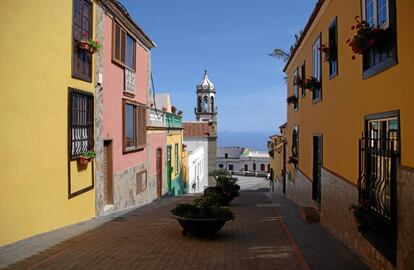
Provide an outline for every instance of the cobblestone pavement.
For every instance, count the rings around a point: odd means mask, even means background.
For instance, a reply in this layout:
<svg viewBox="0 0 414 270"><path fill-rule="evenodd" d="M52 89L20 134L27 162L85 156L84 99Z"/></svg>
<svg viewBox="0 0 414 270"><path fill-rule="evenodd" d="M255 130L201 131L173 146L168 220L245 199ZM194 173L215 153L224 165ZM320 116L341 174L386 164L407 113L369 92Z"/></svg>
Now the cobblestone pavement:
<svg viewBox="0 0 414 270"><path fill-rule="evenodd" d="M10 266L10 269L198 269L309 269L302 254L278 214L276 205L260 190L247 190L241 192L241 196L235 199L230 206L237 218L233 221L227 222L221 231L212 239L207 239L190 236L182 236L181 229L176 221L170 217L169 213L176 201L143 210L138 209L116 218L99 227L67 240L43 252ZM189 201L192 197L185 197L179 201Z"/></svg>

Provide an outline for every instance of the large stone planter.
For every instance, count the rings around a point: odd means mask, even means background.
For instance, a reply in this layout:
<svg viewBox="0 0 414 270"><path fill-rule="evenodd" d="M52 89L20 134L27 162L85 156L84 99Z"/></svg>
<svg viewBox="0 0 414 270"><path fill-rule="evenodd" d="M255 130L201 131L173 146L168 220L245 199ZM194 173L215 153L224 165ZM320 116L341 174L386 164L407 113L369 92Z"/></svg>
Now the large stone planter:
<svg viewBox="0 0 414 270"><path fill-rule="evenodd" d="M172 217L176 219L179 223L183 229L182 233L185 237L189 233L198 236L212 236L222 228L227 221L235 219L232 217L216 219L196 219L188 218L172 215Z"/></svg>

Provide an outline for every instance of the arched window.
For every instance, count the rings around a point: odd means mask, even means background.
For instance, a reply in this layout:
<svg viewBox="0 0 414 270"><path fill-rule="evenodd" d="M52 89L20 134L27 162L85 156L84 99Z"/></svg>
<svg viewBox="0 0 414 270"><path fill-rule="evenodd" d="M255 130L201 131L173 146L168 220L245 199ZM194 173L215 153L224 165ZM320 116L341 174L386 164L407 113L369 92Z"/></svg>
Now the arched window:
<svg viewBox="0 0 414 270"><path fill-rule="evenodd" d="M261 164L260 169L260 171L265 171L265 164Z"/></svg>
<svg viewBox="0 0 414 270"><path fill-rule="evenodd" d="M202 108L202 98L200 95L198 98L198 110L196 111L201 112Z"/></svg>
<svg viewBox="0 0 414 270"><path fill-rule="evenodd" d="M214 98L212 95L211 100L211 112L214 112L215 109L214 104Z"/></svg>
<svg viewBox="0 0 414 270"><path fill-rule="evenodd" d="M204 106L204 112L209 112L209 99L206 95L204 98L204 102L203 106L204 104L203 108Z"/></svg>
<svg viewBox="0 0 414 270"><path fill-rule="evenodd" d="M256 163L253 163L253 171L256 171Z"/></svg>

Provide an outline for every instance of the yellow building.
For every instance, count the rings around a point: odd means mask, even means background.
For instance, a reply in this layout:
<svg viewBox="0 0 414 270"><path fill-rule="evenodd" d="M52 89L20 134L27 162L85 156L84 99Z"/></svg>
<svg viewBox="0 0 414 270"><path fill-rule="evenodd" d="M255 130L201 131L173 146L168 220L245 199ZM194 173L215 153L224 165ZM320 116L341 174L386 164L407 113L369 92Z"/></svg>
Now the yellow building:
<svg viewBox="0 0 414 270"><path fill-rule="evenodd" d="M175 195L181 194L185 192L185 188L183 180L183 153L183 133L182 122L181 117L171 113L166 113L167 129L167 177L168 191L173 193Z"/></svg>
<svg viewBox="0 0 414 270"><path fill-rule="evenodd" d="M270 173L271 187L272 191L275 191L284 195L286 191L286 164L284 161L286 158L286 140L284 136L284 130L287 124L283 124L283 125L279 127L280 131L280 134L269 136L268 147L270 159Z"/></svg>
<svg viewBox="0 0 414 270"><path fill-rule="evenodd" d="M411 19L414 8L414 2L403 0L319 0L285 68L288 79L288 118L286 130L287 147L288 151L286 160L293 179L287 183L287 195L303 206L311 206L320 210L322 223L327 229L364 258L365 262L375 269L414 269L413 247L410 243L414 240L413 212L410 207L414 202L414 129L413 121L414 113L412 85L410 75L414 58L412 51L414 42ZM361 25L355 27L355 19L368 21L365 38L358 46L363 54L354 56L350 45L353 37ZM359 233L348 206L364 202L362 211L364 219L360 219ZM311 79L315 78L304 83L304 78Z"/></svg>
<svg viewBox="0 0 414 270"><path fill-rule="evenodd" d="M57 5L56 1L17 1L5 0L0 3L2 14L0 21L0 49L3 53L0 59L0 80L2 84L0 95L0 131L1 151L0 188L2 192L0 199L0 246L5 245L38 234L94 217L95 213L94 161L83 165L77 161L80 154L87 150L94 150L94 121L95 61L96 55L80 48L80 40L95 37L96 4L89 0L60 1Z"/></svg>

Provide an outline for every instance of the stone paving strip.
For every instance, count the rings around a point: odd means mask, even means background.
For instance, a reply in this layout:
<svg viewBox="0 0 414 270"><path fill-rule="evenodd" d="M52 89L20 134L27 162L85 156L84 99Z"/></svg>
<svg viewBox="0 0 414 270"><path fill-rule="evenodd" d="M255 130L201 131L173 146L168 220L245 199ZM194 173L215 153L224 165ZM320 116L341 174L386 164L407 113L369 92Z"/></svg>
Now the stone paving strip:
<svg viewBox="0 0 414 270"><path fill-rule="evenodd" d="M43 252L10 266L9 269L181 269L294 269L310 269L301 252L283 223L277 211L277 204L273 203L262 191L242 191L240 196L233 201L230 207L237 217L234 221L227 222L221 231L212 239L199 238L189 235L184 237L178 222L170 217L170 210L175 206L176 201L150 208L145 211L138 209L116 218L94 229L69 239ZM180 202L193 200L188 197L180 200Z"/></svg>

